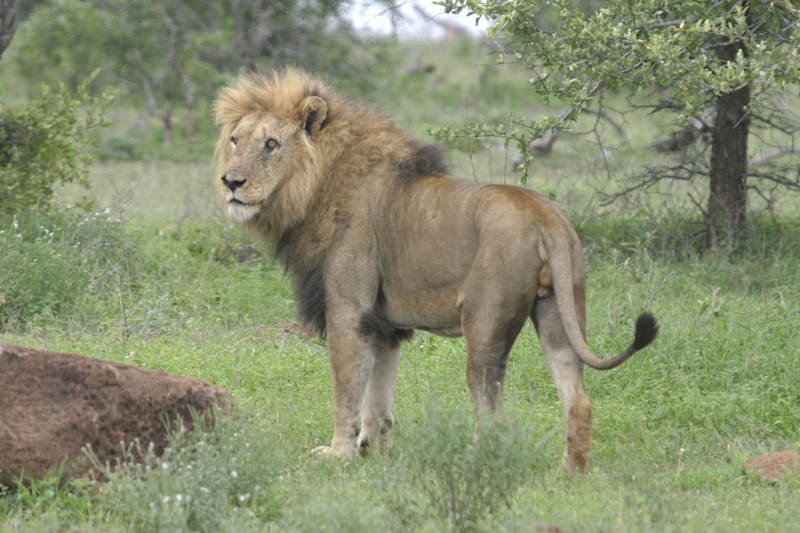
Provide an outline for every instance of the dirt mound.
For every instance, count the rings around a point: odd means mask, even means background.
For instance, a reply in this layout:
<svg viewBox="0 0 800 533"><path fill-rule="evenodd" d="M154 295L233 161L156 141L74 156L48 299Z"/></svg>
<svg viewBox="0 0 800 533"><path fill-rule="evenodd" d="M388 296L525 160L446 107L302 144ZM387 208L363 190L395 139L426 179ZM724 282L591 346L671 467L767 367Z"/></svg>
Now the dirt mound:
<svg viewBox="0 0 800 533"><path fill-rule="evenodd" d="M762 480L769 482L778 481L791 474L800 475L800 452L796 450L786 450L767 454L755 457L745 462L745 467L755 471L761 476Z"/></svg>
<svg viewBox="0 0 800 533"><path fill-rule="evenodd" d="M192 411L205 414L212 421L214 406L232 407L233 403L230 393L205 381L72 354L50 352L0 344L0 484L13 485L18 477L41 479L64 464L62 480L88 473L92 467L81 449L88 444L101 462L113 464L121 454L121 443L132 443L136 438L146 447L152 441L156 453L162 453L166 445L166 421L181 417L187 429L192 429Z"/></svg>

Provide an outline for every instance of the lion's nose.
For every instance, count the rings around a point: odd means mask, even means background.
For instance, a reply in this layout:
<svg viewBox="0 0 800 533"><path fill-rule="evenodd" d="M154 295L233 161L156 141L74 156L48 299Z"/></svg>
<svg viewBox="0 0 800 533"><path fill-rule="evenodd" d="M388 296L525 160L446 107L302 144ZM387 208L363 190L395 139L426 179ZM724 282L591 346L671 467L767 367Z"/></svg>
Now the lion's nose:
<svg viewBox="0 0 800 533"><path fill-rule="evenodd" d="M228 179L227 174L224 174L221 179L224 185L232 192L241 187L245 184L246 180L232 180Z"/></svg>

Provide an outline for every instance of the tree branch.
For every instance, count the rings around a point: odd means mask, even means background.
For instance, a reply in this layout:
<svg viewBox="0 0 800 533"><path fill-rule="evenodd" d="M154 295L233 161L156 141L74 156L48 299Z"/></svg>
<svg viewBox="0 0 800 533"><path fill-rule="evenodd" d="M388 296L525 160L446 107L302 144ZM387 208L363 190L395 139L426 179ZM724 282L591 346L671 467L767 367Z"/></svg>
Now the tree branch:
<svg viewBox="0 0 800 533"><path fill-rule="evenodd" d="M767 5L773 5L778 7L785 11L790 17L797 21L800 21L800 13L793 8L788 5L785 1L781 0L759 0L759 3Z"/></svg>
<svg viewBox="0 0 800 533"><path fill-rule="evenodd" d="M617 133L620 137L625 138L626 136L623 128L613 119L604 111L601 109L596 110L588 108L583 111L589 114L595 115L606 120L615 129Z"/></svg>
<svg viewBox="0 0 800 533"><path fill-rule="evenodd" d="M768 152L751 157L748 161L748 166L755 166L760 165L766 162L784 155L787 154L800 152L800 141L789 147L777 148Z"/></svg>

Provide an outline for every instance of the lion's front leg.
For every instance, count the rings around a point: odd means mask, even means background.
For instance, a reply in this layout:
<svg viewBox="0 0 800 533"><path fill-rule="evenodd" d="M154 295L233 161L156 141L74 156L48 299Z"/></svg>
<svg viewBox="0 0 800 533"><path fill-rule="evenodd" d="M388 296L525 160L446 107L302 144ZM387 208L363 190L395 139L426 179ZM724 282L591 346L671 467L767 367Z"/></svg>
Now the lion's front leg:
<svg viewBox="0 0 800 533"><path fill-rule="evenodd" d="M348 327L344 325L334 325L329 322L327 339L332 381L334 420L334 434L330 447L316 447L315 452L325 456L333 456L349 459L355 458L358 453L357 437L359 416L369 380L375 363L375 351L359 333L357 327Z"/></svg>
<svg viewBox="0 0 800 533"><path fill-rule="evenodd" d="M400 352L399 346L394 347L376 348L375 353L375 360L361 408L361 432L358 438L358 446L363 452L368 448L376 448L384 452L391 452L392 442L389 433L395 423L392 412Z"/></svg>

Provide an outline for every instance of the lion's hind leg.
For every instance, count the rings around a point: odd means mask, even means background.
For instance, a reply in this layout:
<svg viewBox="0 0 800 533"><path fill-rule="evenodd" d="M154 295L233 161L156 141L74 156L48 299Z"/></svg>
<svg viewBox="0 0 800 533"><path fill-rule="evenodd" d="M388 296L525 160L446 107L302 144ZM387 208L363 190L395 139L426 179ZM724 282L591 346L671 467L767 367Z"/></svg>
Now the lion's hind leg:
<svg viewBox="0 0 800 533"><path fill-rule="evenodd" d="M467 346L467 383L474 407L479 418L487 414L491 416L502 411L502 394L509 353L528 316L532 297L515 297L516 301L512 302L505 298L498 298L496 294L488 298L473 295L465 297L462 313L462 328ZM492 284L487 283L487 290L491 290Z"/></svg>
<svg viewBox="0 0 800 533"><path fill-rule="evenodd" d="M571 346L564 331L555 297L536 300L532 315L540 340L546 362L556 385L566 418L566 447L564 453L564 466L570 472L577 471L586 473L591 445L592 417L592 407L583 387L583 364Z"/></svg>
<svg viewBox="0 0 800 533"><path fill-rule="evenodd" d="M537 280L541 264L537 264L535 242L529 239L523 239L514 243L512 248L508 244L510 237L505 229L491 227L481 234L481 245L477 252L469 273L462 288L461 327L467 346L467 384L480 424L482 416L501 412L503 387L509 354L516 339L529 316L538 287Z"/></svg>
<svg viewBox="0 0 800 533"><path fill-rule="evenodd" d="M394 424L392 410L397 377L400 349L396 347L377 349L374 363L361 408L361 429L358 439L358 446L362 453L372 447L384 452L391 452L392 442L389 433Z"/></svg>

